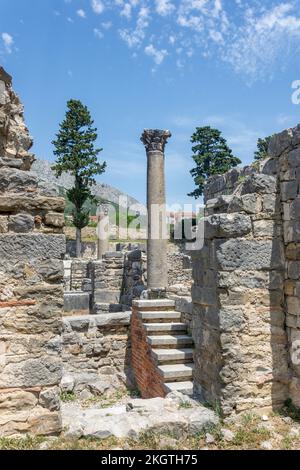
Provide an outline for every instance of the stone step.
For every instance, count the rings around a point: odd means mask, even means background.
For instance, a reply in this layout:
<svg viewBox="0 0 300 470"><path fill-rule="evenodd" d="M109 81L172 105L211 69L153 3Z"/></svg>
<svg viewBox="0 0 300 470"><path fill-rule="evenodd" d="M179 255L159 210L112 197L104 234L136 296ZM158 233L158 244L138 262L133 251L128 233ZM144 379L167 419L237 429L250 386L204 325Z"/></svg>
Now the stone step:
<svg viewBox="0 0 300 470"><path fill-rule="evenodd" d="M94 302L97 303L114 303L118 304L120 300L120 296L121 294L120 290L118 290L114 291L101 289L102 290L95 290L94 295Z"/></svg>
<svg viewBox="0 0 300 470"><path fill-rule="evenodd" d="M191 381L184 381L182 382L170 382L165 384L165 388L167 393L175 392L177 391L189 396L193 396L193 382Z"/></svg>
<svg viewBox="0 0 300 470"><path fill-rule="evenodd" d="M147 341L152 347L163 348L171 348L182 347L186 345L191 345L193 344L193 340L191 336L187 335L158 335L156 336L147 336Z"/></svg>
<svg viewBox="0 0 300 470"><path fill-rule="evenodd" d="M171 311L141 311L143 312L138 312L139 317L141 318L143 322L165 322L180 321L181 319L181 312Z"/></svg>
<svg viewBox="0 0 300 470"><path fill-rule="evenodd" d="M162 332L163 333L168 332L172 333L173 332L186 332L187 330L187 325L184 323L177 323L173 322L175 323L145 323L144 326L145 330L146 329L147 333L158 334Z"/></svg>
<svg viewBox="0 0 300 470"><path fill-rule="evenodd" d="M98 302L94 304L92 314L110 313L121 312L123 308L124 307L120 304L99 303L98 303Z"/></svg>
<svg viewBox="0 0 300 470"><path fill-rule="evenodd" d="M193 375L194 364L169 364L167 365L162 365L158 366L158 370L159 372L162 376L165 382L176 381L182 381L186 379L192 379Z"/></svg>
<svg viewBox="0 0 300 470"><path fill-rule="evenodd" d="M170 363L178 361L179 362L192 362L193 360L193 349L189 348L185 349L155 349L151 351L152 356L157 363Z"/></svg>
<svg viewBox="0 0 300 470"><path fill-rule="evenodd" d="M176 309L175 308L175 302L174 300L166 299L157 299L155 300L133 300L132 304L137 310L142 311L160 311L164 310L168 311Z"/></svg>

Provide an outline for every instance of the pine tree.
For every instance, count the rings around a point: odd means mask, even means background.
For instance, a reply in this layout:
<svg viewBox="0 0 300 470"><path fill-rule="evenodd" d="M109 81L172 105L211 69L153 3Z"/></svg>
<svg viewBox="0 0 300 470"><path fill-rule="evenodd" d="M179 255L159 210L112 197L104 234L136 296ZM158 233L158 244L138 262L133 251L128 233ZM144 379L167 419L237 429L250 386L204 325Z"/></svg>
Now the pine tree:
<svg viewBox="0 0 300 470"><path fill-rule="evenodd" d="M190 171L197 187L193 192L187 195L197 198L196 199L203 195L204 186L206 181L210 176L224 173L241 163L240 159L234 156L232 151L227 144L226 139L222 137L222 135L220 131L209 126L197 127L195 132L191 138L191 143L194 144L192 148L193 153L192 157L197 166Z"/></svg>
<svg viewBox="0 0 300 470"><path fill-rule="evenodd" d="M254 156L254 160L257 161L262 160L268 157L268 149L270 141L272 138L272 136L269 136L263 139L259 138L257 144L257 151L255 151Z"/></svg>
<svg viewBox="0 0 300 470"><path fill-rule="evenodd" d="M96 148L94 143L97 139L97 129L92 126L95 124L87 107L77 100L69 100L67 103L67 111L56 138L52 143L55 148L54 153L58 159L53 167L56 176L61 176L65 171L74 176L74 186L66 192L69 200L74 206L72 214L73 218L73 223L76 228L76 256L81 257L81 230L88 225L90 212L89 208L85 207L86 202L94 200L91 189L96 183L95 176L103 173L106 167L106 163L98 163L98 156L102 149Z"/></svg>

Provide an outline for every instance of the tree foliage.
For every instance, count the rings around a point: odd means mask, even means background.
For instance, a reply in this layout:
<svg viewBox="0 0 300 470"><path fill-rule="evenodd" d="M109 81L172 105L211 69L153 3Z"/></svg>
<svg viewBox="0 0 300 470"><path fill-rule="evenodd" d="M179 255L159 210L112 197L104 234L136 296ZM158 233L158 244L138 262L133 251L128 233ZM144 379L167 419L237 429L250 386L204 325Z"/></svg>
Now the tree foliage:
<svg viewBox="0 0 300 470"><path fill-rule="evenodd" d="M204 186L206 181L210 176L224 173L241 163L240 159L234 156L225 139L222 135L220 131L209 126L197 127L191 138L191 143L194 144L192 148L193 153L192 157L196 165L190 172L194 179L196 189L188 195L197 198L203 195Z"/></svg>
<svg viewBox="0 0 300 470"><path fill-rule="evenodd" d="M272 137L273 136L268 136L263 139L259 138L257 144L257 149L254 154L254 160L257 161L262 160L268 157L268 149L270 141Z"/></svg>
<svg viewBox="0 0 300 470"><path fill-rule="evenodd" d="M102 149L94 147L97 139L97 130L94 126L94 122L87 107L82 104L79 100L69 100L67 103L67 111L56 138L52 143L55 148L54 153L57 157L55 165L53 167L56 176L61 176L65 171L74 176L74 186L67 191L67 197L74 207L72 213L74 226L79 230L77 237L77 243L81 230L89 224L90 207L87 203L94 200L91 190L92 186L96 183L95 176L103 173L106 167L106 163L98 163L98 156Z"/></svg>

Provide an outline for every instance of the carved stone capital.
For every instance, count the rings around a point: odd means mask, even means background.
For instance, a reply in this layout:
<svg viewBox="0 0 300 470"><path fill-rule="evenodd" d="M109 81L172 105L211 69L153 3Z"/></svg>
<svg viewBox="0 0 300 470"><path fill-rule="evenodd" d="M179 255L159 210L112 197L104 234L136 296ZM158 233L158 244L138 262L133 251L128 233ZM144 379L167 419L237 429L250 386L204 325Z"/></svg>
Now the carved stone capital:
<svg viewBox="0 0 300 470"><path fill-rule="evenodd" d="M170 138L172 134L167 130L149 129L145 129L142 135L141 140L144 145L145 145L147 153L149 151L159 151L164 152L166 143L167 143L168 138Z"/></svg>

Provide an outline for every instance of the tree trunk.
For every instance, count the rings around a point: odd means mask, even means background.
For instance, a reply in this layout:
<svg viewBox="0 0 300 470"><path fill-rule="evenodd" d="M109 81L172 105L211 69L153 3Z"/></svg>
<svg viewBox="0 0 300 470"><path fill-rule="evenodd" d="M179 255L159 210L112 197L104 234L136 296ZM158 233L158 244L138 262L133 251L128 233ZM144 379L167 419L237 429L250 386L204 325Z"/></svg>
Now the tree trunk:
<svg viewBox="0 0 300 470"><path fill-rule="evenodd" d="M76 258L81 258L81 229L77 228L76 229Z"/></svg>

